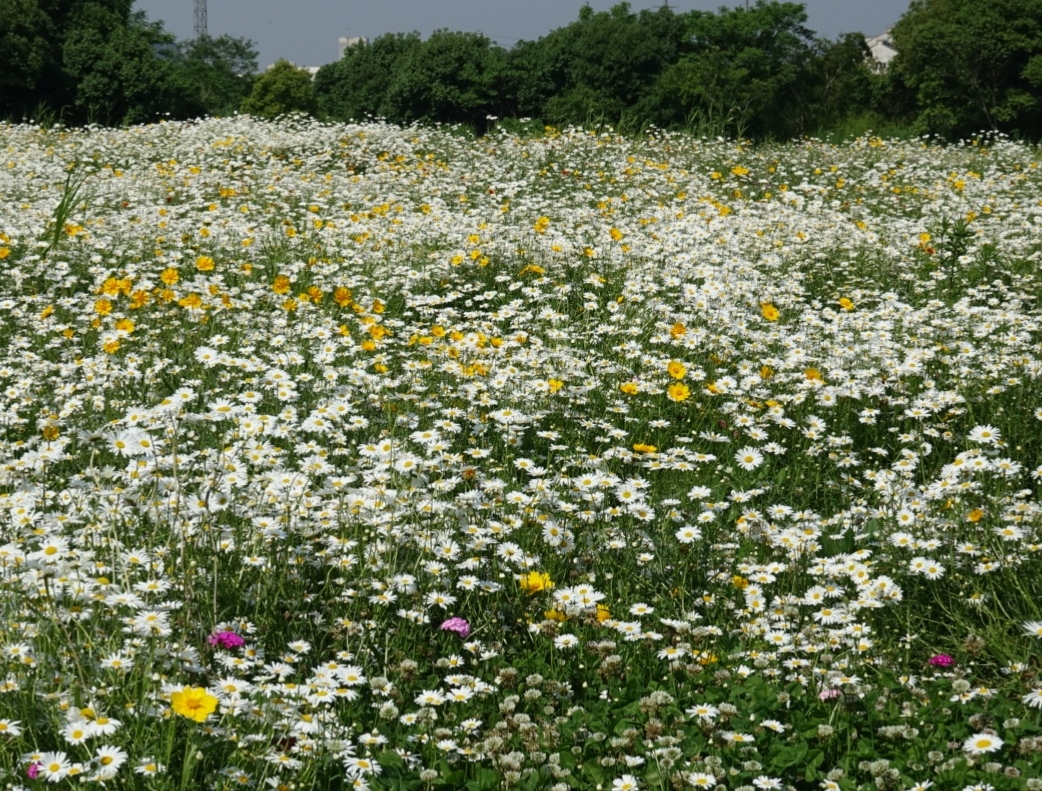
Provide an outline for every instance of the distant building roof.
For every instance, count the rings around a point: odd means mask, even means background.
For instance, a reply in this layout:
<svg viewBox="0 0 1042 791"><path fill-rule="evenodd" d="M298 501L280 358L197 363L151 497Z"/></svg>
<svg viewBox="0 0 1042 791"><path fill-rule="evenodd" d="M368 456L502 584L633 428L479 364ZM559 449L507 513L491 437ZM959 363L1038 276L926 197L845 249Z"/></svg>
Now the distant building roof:
<svg viewBox="0 0 1042 791"><path fill-rule="evenodd" d="M890 36L891 28L884 33L873 37L866 37L866 42L869 48L875 66L878 71L884 71L887 67L890 61L897 55L897 51L894 47Z"/></svg>

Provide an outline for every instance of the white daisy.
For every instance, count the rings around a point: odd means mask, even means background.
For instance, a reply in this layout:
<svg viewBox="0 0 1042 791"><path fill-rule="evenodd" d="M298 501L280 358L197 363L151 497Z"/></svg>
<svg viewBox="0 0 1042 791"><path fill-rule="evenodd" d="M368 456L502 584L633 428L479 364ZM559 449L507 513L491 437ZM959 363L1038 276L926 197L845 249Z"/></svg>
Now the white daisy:
<svg viewBox="0 0 1042 791"><path fill-rule="evenodd" d="M997 751L1002 747L1004 743L1002 739L995 735L983 733L979 733L973 735L966 739L963 745L963 749L968 753L974 756Z"/></svg>

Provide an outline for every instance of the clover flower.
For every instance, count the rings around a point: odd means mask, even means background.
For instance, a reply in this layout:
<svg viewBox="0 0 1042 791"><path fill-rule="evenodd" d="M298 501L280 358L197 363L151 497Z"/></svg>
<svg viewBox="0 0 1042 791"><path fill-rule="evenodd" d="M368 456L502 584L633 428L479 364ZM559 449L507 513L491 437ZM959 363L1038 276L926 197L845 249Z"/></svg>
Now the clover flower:
<svg viewBox="0 0 1042 791"><path fill-rule="evenodd" d="M212 646L227 649L241 648L245 645L245 641L240 635L233 631L227 630L212 633L207 638L207 643Z"/></svg>
<svg viewBox="0 0 1042 791"><path fill-rule="evenodd" d="M462 638L466 638L470 634L471 630L469 622L462 618L458 617L452 617L443 622L440 627L440 630L452 632Z"/></svg>

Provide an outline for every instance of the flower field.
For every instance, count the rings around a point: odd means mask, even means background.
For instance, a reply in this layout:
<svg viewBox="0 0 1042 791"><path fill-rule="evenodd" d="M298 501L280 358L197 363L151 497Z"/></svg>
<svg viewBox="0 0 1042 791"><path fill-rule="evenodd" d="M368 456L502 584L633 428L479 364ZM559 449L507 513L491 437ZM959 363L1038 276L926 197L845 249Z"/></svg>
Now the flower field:
<svg viewBox="0 0 1042 791"><path fill-rule="evenodd" d="M1042 789L1042 268L1042 174L1038 150L996 137L943 147L924 140L754 147L656 132L640 139L576 130L471 138L451 130L235 118L109 130L0 125L0 439L0 782L12 789L90 785L134 789L467 789Z"/></svg>

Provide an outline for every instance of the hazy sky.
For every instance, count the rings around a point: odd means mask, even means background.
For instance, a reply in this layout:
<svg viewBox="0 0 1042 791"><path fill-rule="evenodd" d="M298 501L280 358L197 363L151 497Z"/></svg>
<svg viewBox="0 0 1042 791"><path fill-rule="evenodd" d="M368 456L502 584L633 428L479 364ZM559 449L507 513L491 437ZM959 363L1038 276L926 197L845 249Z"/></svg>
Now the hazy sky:
<svg viewBox="0 0 1042 791"><path fill-rule="evenodd" d="M437 28L480 32L507 49L520 39L534 40L577 19L583 0L365 0L207 0L208 31L211 36L226 34L253 40L259 51L259 64L262 69L283 56L301 66L318 66L336 60L339 36L367 36L370 40L383 33L418 31L425 37ZM807 0L808 26L822 36L832 39L844 32L859 31L872 36L883 32L905 12L910 0ZM145 11L150 19L163 21L166 29L181 40L193 35L194 0L137 0L135 7ZM695 9L715 11L723 5L735 5L739 0L723 3L718 0L669 0L669 5L679 12ZM632 10L661 7L662 0L631 0ZM608 10L618 0L589 0L592 9Z"/></svg>

